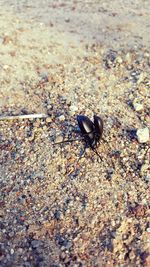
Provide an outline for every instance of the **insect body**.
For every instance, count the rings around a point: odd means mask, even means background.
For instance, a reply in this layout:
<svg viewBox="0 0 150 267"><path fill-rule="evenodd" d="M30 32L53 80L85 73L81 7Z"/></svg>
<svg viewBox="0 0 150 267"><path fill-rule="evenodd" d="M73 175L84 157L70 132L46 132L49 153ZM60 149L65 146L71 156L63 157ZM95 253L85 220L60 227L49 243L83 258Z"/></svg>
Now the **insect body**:
<svg viewBox="0 0 150 267"><path fill-rule="evenodd" d="M91 121L87 116L79 115L77 117L78 124L82 134L87 144L93 149L95 149L97 146L102 136L103 130L103 122L101 118L95 115L94 116L94 122Z"/></svg>
<svg viewBox="0 0 150 267"><path fill-rule="evenodd" d="M77 118L78 125L80 129L81 133L81 134L83 137L82 139L78 139L68 140L70 139L60 142L54 144L58 144L66 142L71 142L81 140L85 139L86 145L90 146L93 151L98 155L101 160L102 160L101 156L99 154L96 149L102 137L103 129L103 123L102 119L98 116L94 115L93 120L94 118L93 122L86 116L82 115L78 115ZM85 147L84 152L86 148L87 147Z"/></svg>

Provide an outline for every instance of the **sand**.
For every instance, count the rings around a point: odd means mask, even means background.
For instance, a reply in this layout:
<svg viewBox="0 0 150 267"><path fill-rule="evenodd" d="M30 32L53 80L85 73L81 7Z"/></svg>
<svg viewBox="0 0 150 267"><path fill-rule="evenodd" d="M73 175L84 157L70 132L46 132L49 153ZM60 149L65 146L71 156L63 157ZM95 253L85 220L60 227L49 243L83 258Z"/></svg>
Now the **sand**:
<svg viewBox="0 0 150 267"><path fill-rule="evenodd" d="M0 1L0 142L1 152L0 156L1 198L0 202L1 228L1 250L0 254L1 266L8 266L27 267L34 266L65 267L70 266L74 267L129 266L150 266L150 262L149 185L150 181L149 164L149 139L141 143L137 134L139 129L145 128L149 131L150 54L149 49L150 38L149 25L150 16L149 1L115 1L75 1ZM100 115L104 122L104 134L98 148L102 160L88 147L85 156L78 160L84 149L84 142L80 141L58 145L53 143L71 138L80 138L76 117L79 114L83 114L92 119L94 114ZM46 113L46 118L15 118L15 116ZM1 118L5 116L11 116L10 120Z"/></svg>

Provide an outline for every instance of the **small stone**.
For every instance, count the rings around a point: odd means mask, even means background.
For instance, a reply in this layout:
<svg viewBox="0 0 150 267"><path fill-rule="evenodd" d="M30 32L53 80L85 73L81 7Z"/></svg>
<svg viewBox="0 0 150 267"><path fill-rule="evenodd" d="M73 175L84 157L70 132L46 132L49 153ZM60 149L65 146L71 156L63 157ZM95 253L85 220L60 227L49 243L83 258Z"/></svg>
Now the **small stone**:
<svg viewBox="0 0 150 267"><path fill-rule="evenodd" d="M41 73L40 76L42 82L48 82L48 80L49 82L48 77L47 73Z"/></svg>
<svg viewBox="0 0 150 267"><path fill-rule="evenodd" d="M148 170L149 166L148 164L143 164L141 168L141 172L142 174L146 172Z"/></svg>
<svg viewBox="0 0 150 267"><path fill-rule="evenodd" d="M63 141L63 137L60 135L56 137L55 143L58 143Z"/></svg>
<svg viewBox="0 0 150 267"><path fill-rule="evenodd" d="M51 117L47 117L49 118L46 118L46 122L48 123L52 122L52 118Z"/></svg>
<svg viewBox="0 0 150 267"><path fill-rule="evenodd" d="M10 36L6 35L7 36L4 36L3 40L3 44L6 45L12 42L12 38Z"/></svg>
<svg viewBox="0 0 150 267"><path fill-rule="evenodd" d="M111 224L114 228L116 224L115 220L112 220Z"/></svg>
<svg viewBox="0 0 150 267"><path fill-rule="evenodd" d="M11 248L10 253L12 256L14 253L14 249Z"/></svg>
<svg viewBox="0 0 150 267"><path fill-rule="evenodd" d="M61 212L58 210L57 209L54 213L54 218L57 220L59 220L61 216Z"/></svg>
<svg viewBox="0 0 150 267"><path fill-rule="evenodd" d="M137 136L139 143L146 143L149 139L149 130L146 126L146 128L138 129L137 132Z"/></svg>
<svg viewBox="0 0 150 267"><path fill-rule="evenodd" d="M143 82L144 78L145 78L145 74L142 72L139 77L137 81L137 84L141 84L139 83Z"/></svg>
<svg viewBox="0 0 150 267"><path fill-rule="evenodd" d="M3 39L4 38L0 37L0 45L4 44L3 43Z"/></svg>
<svg viewBox="0 0 150 267"><path fill-rule="evenodd" d="M62 115L58 117L59 121L64 121L65 120L65 116L63 115Z"/></svg>
<svg viewBox="0 0 150 267"><path fill-rule="evenodd" d="M144 217L146 214L147 210L146 206L141 204L137 204L132 210L132 214L134 214L136 218Z"/></svg>
<svg viewBox="0 0 150 267"><path fill-rule="evenodd" d="M3 68L4 70L8 70L9 68L9 66L8 65L4 65Z"/></svg>
<svg viewBox="0 0 150 267"><path fill-rule="evenodd" d="M52 105L50 103L47 107L47 109L51 109L50 110L52 109Z"/></svg>
<svg viewBox="0 0 150 267"><path fill-rule="evenodd" d="M19 254L23 253L23 249L21 248L18 249Z"/></svg>
<svg viewBox="0 0 150 267"><path fill-rule="evenodd" d="M47 126L45 124L43 127L44 132L45 131L47 130Z"/></svg>
<svg viewBox="0 0 150 267"><path fill-rule="evenodd" d="M78 107L74 105L71 105L70 108L70 115L74 115L76 112L77 110L78 112Z"/></svg>
<svg viewBox="0 0 150 267"><path fill-rule="evenodd" d="M13 231L8 234L10 236L8 237L12 237L11 238L15 235Z"/></svg>
<svg viewBox="0 0 150 267"><path fill-rule="evenodd" d="M120 64L124 61L122 59L119 55L116 59L116 61Z"/></svg>
<svg viewBox="0 0 150 267"><path fill-rule="evenodd" d="M144 55L145 58L149 58L150 56L150 54L147 52L145 52Z"/></svg>
<svg viewBox="0 0 150 267"><path fill-rule="evenodd" d="M126 60L128 64L131 64L132 60L132 57L130 53L127 53L125 57L125 61Z"/></svg>
<svg viewBox="0 0 150 267"><path fill-rule="evenodd" d="M41 246L42 242L39 240L33 240L31 243L31 244L33 248L37 248Z"/></svg>
<svg viewBox="0 0 150 267"><path fill-rule="evenodd" d="M144 178L145 182L149 182L150 180L150 174L148 174L144 176Z"/></svg>
<svg viewBox="0 0 150 267"><path fill-rule="evenodd" d="M69 23L71 21L69 20L71 19L67 18L66 17L65 22Z"/></svg>
<svg viewBox="0 0 150 267"><path fill-rule="evenodd" d="M139 112L143 110L143 104L137 102L136 98L133 102L133 106L135 110L135 111Z"/></svg>

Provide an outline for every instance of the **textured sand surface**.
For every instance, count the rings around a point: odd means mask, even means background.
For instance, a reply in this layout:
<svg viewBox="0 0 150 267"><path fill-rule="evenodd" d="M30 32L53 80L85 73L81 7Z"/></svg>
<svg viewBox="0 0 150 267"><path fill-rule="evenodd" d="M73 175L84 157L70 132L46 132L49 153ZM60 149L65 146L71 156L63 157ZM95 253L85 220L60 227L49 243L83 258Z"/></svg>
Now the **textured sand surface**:
<svg viewBox="0 0 150 267"><path fill-rule="evenodd" d="M49 118L37 119L28 119L0 120L0 158L1 196L0 205L1 231L0 235L1 249L0 256L1 266L9 266L26 267L35 266L63 267L140 266L150 266L150 204L149 141L146 135L141 137L146 141L142 143L138 136L139 129L145 129L149 132L150 119L149 115L150 111L149 93L150 89L150 55L149 51L150 35L150 18L149 1L125 1L124 6L122 1L98 1L31 1L0 1L0 116L8 116L37 113L47 114ZM80 134L76 119L76 114L84 114L92 118L94 112L104 119L104 134L98 150L103 160L99 159L95 153L88 148L84 156L77 162L84 149L84 142L65 143L55 146L53 144L67 138L78 138Z"/></svg>

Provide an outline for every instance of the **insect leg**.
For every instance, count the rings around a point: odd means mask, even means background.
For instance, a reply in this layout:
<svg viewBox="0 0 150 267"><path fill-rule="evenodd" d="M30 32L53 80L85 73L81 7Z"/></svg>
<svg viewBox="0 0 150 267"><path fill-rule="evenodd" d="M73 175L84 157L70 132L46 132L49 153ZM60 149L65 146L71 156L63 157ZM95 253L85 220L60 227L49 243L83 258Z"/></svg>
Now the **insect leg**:
<svg viewBox="0 0 150 267"><path fill-rule="evenodd" d="M102 158L96 149L92 149L94 152L100 159L102 162Z"/></svg>
<svg viewBox="0 0 150 267"><path fill-rule="evenodd" d="M70 172L66 174L70 175L73 174L74 172L74 175L77 171L78 170L77 165L79 161L83 156L85 153L85 151L87 147L87 143L86 143L83 150L82 154L80 155L78 159L74 165L73 169L70 171L68 171Z"/></svg>
<svg viewBox="0 0 150 267"><path fill-rule="evenodd" d="M87 142L85 145L82 153L79 157L76 164L78 164L79 160L84 156L87 146Z"/></svg>
<svg viewBox="0 0 150 267"><path fill-rule="evenodd" d="M55 145L63 143L71 142L85 140L85 138L83 137L82 138L72 139L68 140L70 139L59 142L54 143L53 145ZM87 136L92 132L88 132L90 133L84 134L84 136Z"/></svg>

